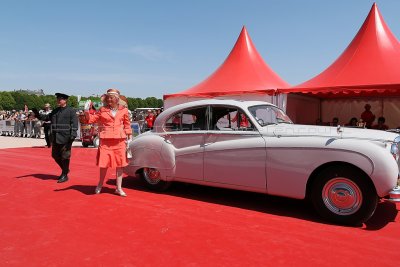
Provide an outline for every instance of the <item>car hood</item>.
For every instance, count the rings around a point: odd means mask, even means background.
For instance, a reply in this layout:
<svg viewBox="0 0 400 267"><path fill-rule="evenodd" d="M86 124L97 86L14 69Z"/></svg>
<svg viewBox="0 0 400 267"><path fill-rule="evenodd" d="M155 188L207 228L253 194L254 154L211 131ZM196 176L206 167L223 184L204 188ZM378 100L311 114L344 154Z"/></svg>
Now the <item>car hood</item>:
<svg viewBox="0 0 400 267"><path fill-rule="evenodd" d="M346 127L340 127L338 130L338 127L320 126L307 125L289 124L278 124L276 125L271 125L263 127L261 133L266 136L278 136L282 137L299 136L308 136L336 138L345 138L358 139L373 140L385 142L393 142L394 140L399 134L396 133L378 130L365 129Z"/></svg>

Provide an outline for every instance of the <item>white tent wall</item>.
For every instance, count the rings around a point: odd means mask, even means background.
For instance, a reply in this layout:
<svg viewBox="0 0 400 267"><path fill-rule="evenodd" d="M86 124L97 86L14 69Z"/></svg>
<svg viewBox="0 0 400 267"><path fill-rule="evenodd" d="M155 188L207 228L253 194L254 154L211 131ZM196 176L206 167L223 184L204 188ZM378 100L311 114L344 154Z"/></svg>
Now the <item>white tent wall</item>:
<svg viewBox="0 0 400 267"><path fill-rule="evenodd" d="M274 102L272 103L274 104L286 112L287 110L287 99L288 95L286 94L278 94L273 97Z"/></svg>
<svg viewBox="0 0 400 267"><path fill-rule="evenodd" d="M288 94L287 99L286 112L293 122L297 124L301 124L314 125L319 117L320 119L320 101L318 98L296 94Z"/></svg>
<svg viewBox="0 0 400 267"><path fill-rule="evenodd" d="M395 97L397 98L386 98L384 102L383 109L383 116L384 116L386 120L386 124L387 126L388 124L389 128L396 128L400 127L400 97Z"/></svg>
<svg viewBox="0 0 400 267"><path fill-rule="evenodd" d="M340 99L326 99L321 101L321 117L324 122L331 122L333 117L339 117L339 124L343 125L349 122L352 117L355 117L359 120L363 111L364 111L364 107L367 103L371 105L371 111L376 117L374 124L377 123L377 119L381 116L385 117L386 123L390 128L396 128L400 126L400 97L390 98L383 98L371 97L369 98L362 98Z"/></svg>
<svg viewBox="0 0 400 267"><path fill-rule="evenodd" d="M241 94L239 95L231 95L217 96L212 99L229 99L249 101L263 101L271 103L276 105L281 108L285 110L286 104L286 95L281 95L273 96L265 94ZM211 98L202 97L182 96L176 97L170 97L164 100L164 109L166 109L179 104L200 100L207 99Z"/></svg>
<svg viewBox="0 0 400 267"><path fill-rule="evenodd" d="M164 100L163 103L164 110L177 105L189 102L205 99L208 99L206 98L195 97L185 96L180 96L176 97L170 97Z"/></svg>

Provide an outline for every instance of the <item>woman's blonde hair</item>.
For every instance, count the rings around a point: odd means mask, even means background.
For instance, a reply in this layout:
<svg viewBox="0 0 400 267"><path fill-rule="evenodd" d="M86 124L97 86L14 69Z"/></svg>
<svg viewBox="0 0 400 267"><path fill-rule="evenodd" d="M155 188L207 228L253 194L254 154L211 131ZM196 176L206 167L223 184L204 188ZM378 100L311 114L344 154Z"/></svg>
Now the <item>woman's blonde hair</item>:
<svg viewBox="0 0 400 267"><path fill-rule="evenodd" d="M119 104L127 108L128 108L128 101L126 97L122 95L119 97Z"/></svg>

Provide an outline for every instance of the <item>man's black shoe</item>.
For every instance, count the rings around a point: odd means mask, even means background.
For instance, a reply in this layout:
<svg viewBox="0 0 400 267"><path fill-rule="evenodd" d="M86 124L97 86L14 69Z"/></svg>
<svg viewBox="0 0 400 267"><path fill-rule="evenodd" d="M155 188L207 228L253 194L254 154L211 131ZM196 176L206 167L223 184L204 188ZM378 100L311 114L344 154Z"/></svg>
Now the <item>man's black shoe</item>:
<svg viewBox="0 0 400 267"><path fill-rule="evenodd" d="M66 174L64 174L60 176L57 182L58 183L62 183L68 181L69 178L68 177Z"/></svg>

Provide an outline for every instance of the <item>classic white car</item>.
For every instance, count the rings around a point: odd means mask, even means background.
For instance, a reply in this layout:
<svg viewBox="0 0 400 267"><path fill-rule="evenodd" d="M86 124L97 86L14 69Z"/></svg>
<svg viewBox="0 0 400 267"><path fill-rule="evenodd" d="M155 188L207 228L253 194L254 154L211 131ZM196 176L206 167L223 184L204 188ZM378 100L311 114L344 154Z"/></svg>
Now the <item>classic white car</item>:
<svg viewBox="0 0 400 267"><path fill-rule="evenodd" d="M309 198L320 215L331 221L342 224L359 224L369 219L375 211L379 199L392 193L398 201L398 191L391 191L397 187L399 175L399 148L400 136L395 133L373 130L350 128L301 125L295 125L282 110L267 102L253 101L218 100L202 100L183 104L169 108L159 115L152 131L140 135L134 139L130 146L133 157L125 171L131 176L139 174L150 188L161 191L166 189L172 181L176 181L257 192L299 199Z"/></svg>

